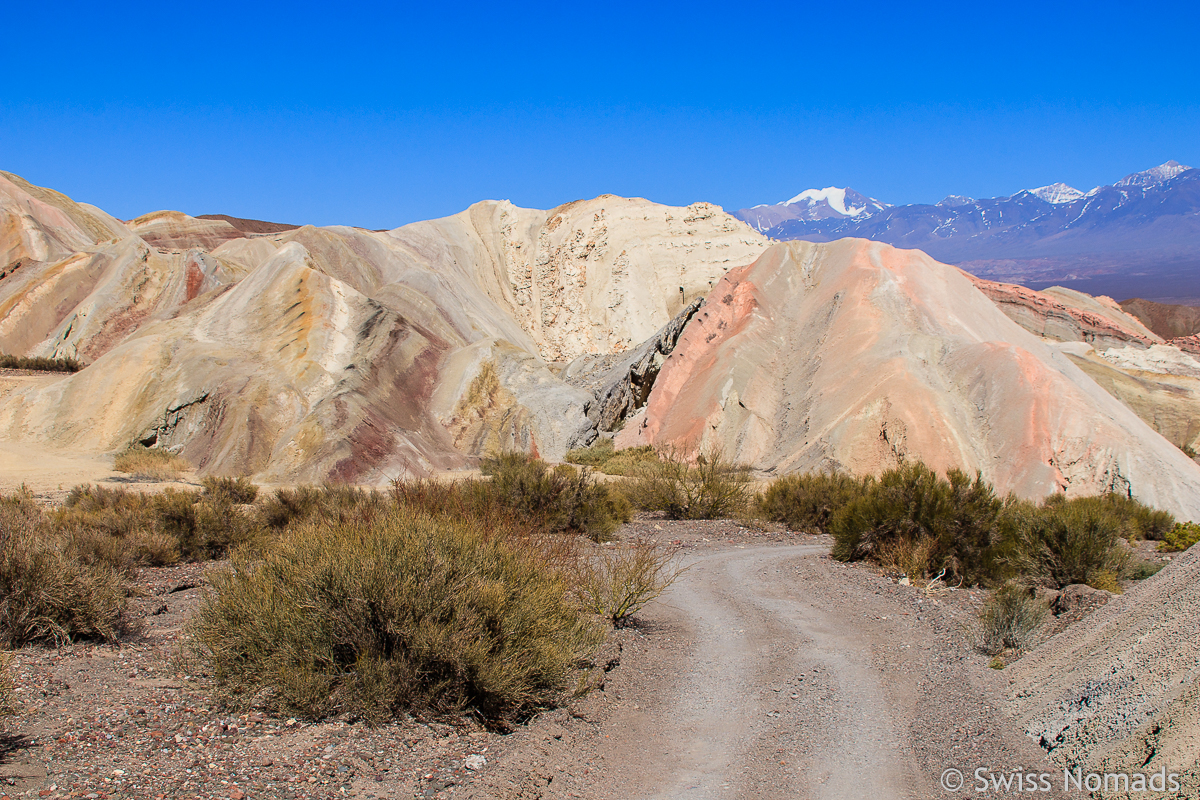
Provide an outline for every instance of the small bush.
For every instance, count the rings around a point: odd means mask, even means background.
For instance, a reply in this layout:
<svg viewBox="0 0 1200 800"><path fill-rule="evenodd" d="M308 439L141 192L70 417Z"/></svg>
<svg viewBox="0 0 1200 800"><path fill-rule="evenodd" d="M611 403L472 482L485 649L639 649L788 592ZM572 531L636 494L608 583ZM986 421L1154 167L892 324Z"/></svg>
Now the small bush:
<svg viewBox="0 0 1200 800"><path fill-rule="evenodd" d="M73 373L83 369L84 364L73 358L24 357L5 354L0 354L0 368L38 371L67 372Z"/></svg>
<svg viewBox="0 0 1200 800"><path fill-rule="evenodd" d="M659 455L652 446L644 446L615 450L612 439L600 438L590 447L573 449L566 454L566 459L569 463L592 467L605 474L617 476L633 476L641 465L659 460Z"/></svg>
<svg viewBox="0 0 1200 800"><path fill-rule="evenodd" d="M711 450L698 455L694 464L689 463L679 451L664 450L659 452L659 461L642 464L623 489L631 503L638 508L649 511L663 511L671 519L717 519L737 516L748 508L751 498L749 468L728 462L719 450Z"/></svg>
<svg viewBox="0 0 1200 800"><path fill-rule="evenodd" d="M1124 529L1122 516L1112 511L1111 505L1103 498L1090 497L1056 501L1046 504L1022 523L1014 533L1016 543L1007 558L1020 574L1048 579L1059 587L1075 584L1086 584L1111 590L1110 585L1125 566L1128 556L1126 550L1118 542Z"/></svg>
<svg viewBox="0 0 1200 800"><path fill-rule="evenodd" d="M1115 493L1110 493L1100 496L1106 509L1117 518L1121 526L1120 536L1130 541L1146 539L1153 540L1160 540L1175 527L1176 522L1173 516L1168 512L1152 508L1128 496Z"/></svg>
<svg viewBox="0 0 1200 800"><path fill-rule="evenodd" d="M608 540L620 524L631 519L631 510L625 497L604 484L597 483L587 471L567 466L551 469L543 462L520 453L510 453L483 460L483 474L491 476L491 482L470 490L495 497L495 502L508 508L524 523L544 532L582 532L597 542Z"/></svg>
<svg viewBox="0 0 1200 800"><path fill-rule="evenodd" d="M123 629L127 585L118 571L104 563L86 563L72 550L68 541L56 532L47 517L25 497L5 497L0 504L0 646L16 647L33 642L61 644L77 639L115 640Z"/></svg>
<svg viewBox="0 0 1200 800"><path fill-rule="evenodd" d="M638 611L669 588L683 571L677 561L677 551L647 540L638 540L629 545L601 550L594 558L582 561L577 580L584 607L617 627L625 626Z"/></svg>
<svg viewBox="0 0 1200 800"><path fill-rule="evenodd" d="M572 599L565 575L549 567L532 546L489 532L470 521L434 517L396 505L380 515L343 524L312 522L286 534L258 562L235 554L231 570L217 574L191 628L198 655L232 704L245 707L259 703L283 712L319 719L342 714L378 722L408 708L451 710L472 706L491 718L519 718L536 707L557 702L577 659L599 641L599 634Z"/></svg>
<svg viewBox="0 0 1200 800"><path fill-rule="evenodd" d="M984 654L997 655L1007 649L1019 650L1024 648L1032 635L1046 618L1048 610L1045 605L1031 596L1025 587L1009 583L992 593L979 615L979 627L977 633L977 646Z"/></svg>
<svg viewBox="0 0 1200 800"><path fill-rule="evenodd" d="M215 477L210 477L203 478L201 483L206 497L241 505L252 504L258 496L258 487L245 478Z"/></svg>
<svg viewBox="0 0 1200 800"><path fill-rule="evenodd" d="M288 527L319 518L332 522L348 522L372 518L383 511L386 505L386 497L378 491L333 485L326 485L321 487L303 486L292 489L278 489L271 497L256 508L256 518L266 527L275 531L282 531Z"/></svg>
<svg viewBox="0 0 1200 800"><path fill-rule="evenodd" d="M836 539L832 556L843 561L870 559L878 563L886 552L890 558L902 547L914 552L906 558L921 555L932 571L945 569L949 575L968 580L989 581L994 580L993 547L1000 536L1000 518L1005 506L978 472L973 480L962 471L951 469L944 480L919 461L888 471L867 486L863 495L836 512L829 526Z"/></svg>
<svg viewBox="0 0 1200 800"><path fill-rule="evenodd" d="M1200 540L1200 525L1193 522L1177 523L1172 530L1165 534L1158 548L1162 552L1180 552L1188 549Z"/></svg>
<svg viewBox="0 0 1200 800"><path fill-rule="evenodd" d="M1145 560L1139 560L1127 567L1126 577L1131 580L1139 581L1144 580L1158 573L1165 566L1164 562Z"/></svg>
<svg viewBox="0 0 1200 800"><path fill-rule="evenodd" d="M118 472L128 473L139 479L155 481L174 481L191 466L181 458L165 450L147 448L139 444L133 444L114 457L113 469Z"/></svg>
<svg viewBox="0 0 1200 800"><path fill-rule="evenodd" d="M756 499L755 512L772 521L785 523L790 530L826 533L832 518L838 510L863 496L872 482L870 478L859 479L841 472L827 473L793 474L777 479Z"/></svg>

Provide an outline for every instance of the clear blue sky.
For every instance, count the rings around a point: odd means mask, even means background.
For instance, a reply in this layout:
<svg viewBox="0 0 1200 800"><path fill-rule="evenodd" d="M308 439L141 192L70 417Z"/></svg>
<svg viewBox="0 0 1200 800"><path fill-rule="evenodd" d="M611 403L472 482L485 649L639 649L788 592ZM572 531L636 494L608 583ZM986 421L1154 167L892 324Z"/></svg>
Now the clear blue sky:
<svg viewBox="0 0 1200 800"><path fill-rule="evenodd" d="M183 4L158 1L150 5L11 3L4 8L5 85L0 94L0 167L126 217L162 208L303 223L388 227L456 212L486 197L542 208L604 193L641 196L672 205L707 199L732 209L786 199L804 188L847 185L889 202L933 202L950 193L992 196L1059 180L1087 189L1172 158L1200 166L1200 3L835 2L658 4L650 2L434 4Z"/></svg>

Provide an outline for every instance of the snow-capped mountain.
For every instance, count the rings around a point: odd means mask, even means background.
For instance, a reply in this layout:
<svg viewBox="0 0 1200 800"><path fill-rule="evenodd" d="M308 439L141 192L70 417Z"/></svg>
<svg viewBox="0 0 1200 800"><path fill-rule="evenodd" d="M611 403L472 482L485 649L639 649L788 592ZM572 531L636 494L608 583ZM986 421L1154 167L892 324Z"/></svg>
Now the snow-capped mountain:
<svg viewBox="0 0 1200 800"><path fill-rule="evenodd" d="M1001 197L981 199L952 195L934 205L916 204L891 206L847 189L807 190L786 203L760 206L734 213L753 227L774 238L825 241L848 236L866 238L917 249L991 279L1025 283L1036 288L1057 282L1095 294L1200 300L1200 170L1171 161L1086 192L1058 182Z"/></svg>
<svg viewBox="0 0 1200 800"><path fill-rule="evenodd" d="M827 187L823 189L808 189L781 203L772 205L762 204L735 214L758 230L766 232L789 220L809 221L828 220L864 219L890 206L849 188Z"/></svg>

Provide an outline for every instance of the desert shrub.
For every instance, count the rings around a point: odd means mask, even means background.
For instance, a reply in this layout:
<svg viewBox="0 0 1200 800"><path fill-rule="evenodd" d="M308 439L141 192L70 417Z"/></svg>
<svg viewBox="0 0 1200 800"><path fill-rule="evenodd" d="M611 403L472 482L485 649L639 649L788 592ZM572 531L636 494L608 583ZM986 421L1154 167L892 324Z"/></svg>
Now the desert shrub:
<svg viewBox="0 0 1200 800"><path fill-rule="evenodd" d="M83 369L84 365L76 359L68 357L60 358L34 357L28 357L5 354L0 354L0 368L73 373Z"/></svg>
<svg viewBox="0 0 1200 800"><path fill-rule="evenodd" d="M162 449L148 448L140 444L132 444L114 458L113 470L130 474L137 478L156 481L174 481L191 466L180 457Z"/></svg>
<svg viewBox="0 0 1200 800"><path fill-rule="evenodd" d="M1005 558L1020 574L1047 579L1059 587L1082 583L1106 589L1124 567L1128 557L1126 550L1118 542L1124 529L1122 517L1113 511L1110 503L1100 496L1050 501L1021 522L1013 532L1016 539Z"/></svg>
<svg viewBox="0 0 1200 800"><path fill-rule="evenodd" d="M387 504L385 495L377 491L338 485L326 485L321 487L303 486L292 489L278 489L267 500L256 507L255 513L256 519L269 529L280 531L288 527L319 518L333 522L347 522L370 518L382 512Z"/></svg>
<svg viewBox="0 0 1200 800"><path fill-rule="evenodd" d="M0 504L0 645L14 647L33 642L60 644L77 639L115 640L123 629L127 585L120 573L106 563L85 563L72 550L67 540L56 532L48 517L26 499L5 498Z"/></svg>
<svg viewBox="0 0 1200 800"><path fill-rule="evenodd" d="M159 531L175 541L183 558L195 561L222 558L233 548L250 543L260 534L256 518L235 507L228 495L204 496L200 492L168 490L151 497Z"/></svg>
<svg viewBox="0 0 1200 800"><path fill-rule="evenodd" d="M871 478L857 478L842 472L827 473L791 474L773 481L766 491L757 497L755 503L756 513L770 520L784 523L792 530L826 532L834 514L841 508L862 497L871 483Z"/></svg>
<svg viewBox="0 0 1200 800"><path fill-rule="evenodd" d="M605 474L617 476L633 476L640 465L659 460L659 456L652 446L640 446L616 451L612 439L600 438L589 447L573 449L566 454L566 460L573 464L590 466Z"/></svg>
<svg viewBox="0 0 1200 800"><path fill-rule="evenodd" d="M1193 522L1177 523L1175 527L1164 535L1158 549L1163 552L1177 552L1186 550L1200 541L1200 525Z"/></svg>
<svg viewBox="0 0 1200 800"><path fill-rule="evenodd" d="M551 469L543 462L520 453L508 453L483 460L482 471L491 477L490 482L478 482L468 490L493 497L495 502L510 509L513 515L523 523L543 532L582 532L597 542L609 539L620 524L630 519L631 510L624 496L607 485L596 482L588 471L566 466Z"/></svg>
<svg viewBox="0 0 1200 800"><path fill-rule="evenodd" d="M245 478L217 477L210 476L202 479L201 483L206 497L226 500L231 504L252 504L258 496L258 487Z"/></svg>
<svg viewBox="0 0 1200 800"><path fill-rule="evenodd" d="M1007 649L1019 650L1025 647L1031 636L1046 618L1048 610L1045 604L1031 596L1026 587L1013 583L1009 583L992 592L980 613L976 637L977 647L985 654L996 655Z"/></svg>
<svg viewBox="0 0 1200 800"><path fill-rule="evenodd" d="M1126 577L1130 580L1140 581L1151 577L1161 571L1165 565L1163 562L1140 559L1133 563L1127 567Z"/></svg>
<svg viewBox="0 0 1200 800"><path fill-rule="evenodd" d="M1100 497L1105 507L1119 522L1121 528L1120 535L1127 540L1134 541L1143 539L1160 540L1175 527L1176 521L1170 513L1150 507L1125 495L1114 493L1108 493Z"/></svg>
<svg viewBox="0 0 1200 800"><path fill-rule="evenodd" d="M632 505L644 510L665 512L671 519L713 519L733 517L746 511L751 498L749 468L728 462L718 449L699 453L693 465L678 451L664 450L659 452L659 460L641 465L623 488Z"/></svg>
<svg viewBox="0 0 1200 800"><path fill-rule="evenodd" d="M625 626L638 611L669 588L683 571L677 560L677 550L648 540L638 540L627 545L603 549L590 558L584 558L579 562L576 583L585 608L617 627Z"/></svg>
<svg viewBox="0 0 1200 800"><path fill-rule="evenodd" d="M952 468L944 479L920 462L912 462L888 471L867 486L863 495L837 511L829 524L835 539L832 557L844 561L870 559L878 563L885 553L890 559L902 558L912 563L925 561L930 572L945 569L948 575L968 580L989 582L994 580L993 547L1000 536L1000 518L1005 506L978 472L973 480L963 472ZM917 551L903 556L897 555L901 548Z"/></svg>
<svg viewBox="0 0 1200 800"><path fill-rule="evenodd" d="M313 521L286 533L257 562L240 553L234 556L231 569L211 576L212 587L191 625L196 651L229 702L240 707L262 702L277 710L318 719L342 713L378 722L410 707L449 710L472 706L492 718L512 718L559 699L575 660L598 642L598 633L572 598L565 574L549 567L531 545L490 532L472 521L432 516L395 504L382 513L344 523Z"/></svg>

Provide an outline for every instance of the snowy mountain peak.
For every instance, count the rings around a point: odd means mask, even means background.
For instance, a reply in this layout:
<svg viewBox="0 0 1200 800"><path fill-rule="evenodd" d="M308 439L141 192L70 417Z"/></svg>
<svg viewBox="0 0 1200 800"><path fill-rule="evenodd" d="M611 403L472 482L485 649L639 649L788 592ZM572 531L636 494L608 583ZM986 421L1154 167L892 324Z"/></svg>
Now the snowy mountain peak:
<svg viewBox="0 0 1200 800"><path fill-rule="evenodd" d="M1069 203L1084 197L1085 193L1066 184L1059 182L1029 190L1029 193L1051 204Z"/></svg>
<svg viewBox="0 0 1200 800"><path fill-rule="evenodd" d="M823 189L811 189L804 191L781 204L783 206L802 206L815 212L819 210L827 213L805 216L832 216L853 217L868 216L888 206L872 198L867 197L849 188L827 187Z"/></svg>
<svg viewBox="0 0 1200 800"><path fill-rule="evenodd" d="M1172 160L1153 168L1131 174L1114 184L1118 187L1133 186L1151 186L1160 184L1177 176L1181 173L1192 168Z"/></svg>
<svg viewBox="0 0 1200 800"><path fill-rule="evenodd" d="M975 199L967 196L957 195L948 195L935 205L939 207L958 207L973 204Z"/></svg>

